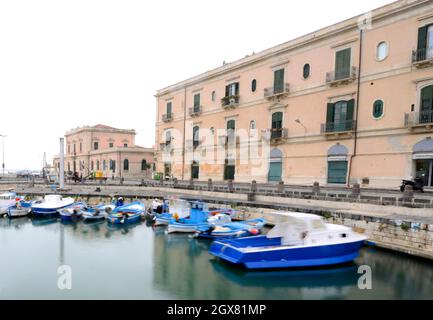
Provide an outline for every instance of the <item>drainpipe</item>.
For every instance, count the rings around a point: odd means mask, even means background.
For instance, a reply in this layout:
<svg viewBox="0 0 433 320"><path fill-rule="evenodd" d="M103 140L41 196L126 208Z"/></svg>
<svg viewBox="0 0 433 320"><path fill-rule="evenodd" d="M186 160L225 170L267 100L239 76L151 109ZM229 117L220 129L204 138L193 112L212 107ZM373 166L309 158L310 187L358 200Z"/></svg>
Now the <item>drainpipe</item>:
<svg viewBox="0 0 433 320"><path fill-rule="evenodd" d="M359 110L360 102L359 104L360 98L360 93L361 77L362 57L363 35L363 29L360 29L360 35L359 56L358 68L357 85L356 110L354 129L354 144L353 153L350 158L348 177L347 186L350 187L350 181L351 177L352 165L354 157L356 157L357 153L357 145L358 123Z"/></svg>
<svg viewBox="0 0 433 320"><path fill-rule="evenodd" d="M185 87L184 90L184 113L183 126L183 130L182 149L182 180L184 180L185 158L185 146L186 122L186 108L187 110L186 101L186 93L187 87Z"/></svg>

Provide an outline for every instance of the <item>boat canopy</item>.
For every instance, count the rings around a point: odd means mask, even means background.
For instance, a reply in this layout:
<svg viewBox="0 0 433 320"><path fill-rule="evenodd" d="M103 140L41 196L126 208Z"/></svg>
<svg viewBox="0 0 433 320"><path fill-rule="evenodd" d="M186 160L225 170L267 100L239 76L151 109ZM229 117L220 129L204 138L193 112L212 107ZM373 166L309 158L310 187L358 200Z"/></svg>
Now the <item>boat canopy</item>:
<svg viewBox="0 0 433 320"><path fill-rule="evenodd" d="M12 192L8 192L6 193L0 194L0 199L5 200L15 199L16 197L16 193Z"/></svg>
<svg viewBox="0 0 433 320"><path fill-rule="evenodd" d="M316 215L293 212L273 212L276 221L275 226L266 236L270 239L275 238L281 238L281 245L301 245L308 232L314 231L325 230L326 226L323 221L322 217Z"/></svg>
<svg viewBox="0 0 433 320"><path fill-rule="evenodd" d="M189 202L185 200L180 199L176 199L174 200L170 200L169 203L169 213L173 216L177 215L180 218L185 218L189 216L191 211L191 206Z"/></svg>
<svg viewBox="0 0 433 320"><path fill-rule="evenodd" d="M46 202L61 202L63 199L64 198L60 195L46 195L45 198L44 198Z"/></svg>

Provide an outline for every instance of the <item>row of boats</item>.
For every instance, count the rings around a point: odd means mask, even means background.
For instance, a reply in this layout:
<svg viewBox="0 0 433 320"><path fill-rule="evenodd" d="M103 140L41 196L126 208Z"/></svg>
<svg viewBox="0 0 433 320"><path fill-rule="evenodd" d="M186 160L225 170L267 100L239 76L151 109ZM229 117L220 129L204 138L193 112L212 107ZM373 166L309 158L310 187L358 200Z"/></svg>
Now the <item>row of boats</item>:
<svg viewBox="0 0 433 320"><path fill-rule="evenodd" d="M105 219L111 224L129 224L138 223L143 219L153 220L156 227L166 227L166 233L190 233L195 237L214 240L208 252L214 256L234 264L241 265L249 269L290 268L298 268L324 266L341 264L353 261L357 256L367 237L353 231L349 227L325 223L322 217L314 215L294 212L272 212L274 226L268 233L262 234L267 220L261 218L244 221L237 221L238 212L232 209L222 208L210 208L206 202L171 199L162 201L155 199L147 209L144 203L137 201L127 204L120 198L109 204L101 204L89 207L85 202L77 202L71 198L64 198L59 195L48 195L41 199L27 201L13 193L0 195L0 214L7 214L11 218L32 213L35 217L59 215L62 220L73 220L101 221Z"/></svg>

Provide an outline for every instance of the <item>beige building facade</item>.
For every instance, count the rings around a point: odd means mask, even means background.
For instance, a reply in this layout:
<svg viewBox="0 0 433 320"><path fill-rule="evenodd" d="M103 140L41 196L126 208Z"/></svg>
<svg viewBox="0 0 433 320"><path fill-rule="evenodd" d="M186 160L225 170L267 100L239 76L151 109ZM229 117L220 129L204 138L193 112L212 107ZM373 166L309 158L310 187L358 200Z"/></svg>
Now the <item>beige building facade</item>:
<svg viewBox="0 0 433 320"><path fill-rule="evenodd" d="M429 187L433 185L433 119L433 1L419 0L402 0L255 54L157 91L156 147L157 171L177 178L221 181L231 179L238 182L272 182L283 181L288 184L309 185L316 181L324 185L348 185L359 183L365 187L397 188L404 178L421 177Z"/></svg>
<svg viewBox="0 0 433 320"><path fill-rule="evenodd" d="M153 170L154 162L154 152L153 148L145 148L135 145L135 138L136 134L135 130L114 128L100 124L95 126L85 126L70 130L65 135L65 156L64 165L65 171L71 174L76 172L84 177L93 172L101 171L104 177L112 178L113 176L116 178L122 177L127 178L150 178ZM53 161L55 168L59 169L59 157L55 157Z"/></svg>

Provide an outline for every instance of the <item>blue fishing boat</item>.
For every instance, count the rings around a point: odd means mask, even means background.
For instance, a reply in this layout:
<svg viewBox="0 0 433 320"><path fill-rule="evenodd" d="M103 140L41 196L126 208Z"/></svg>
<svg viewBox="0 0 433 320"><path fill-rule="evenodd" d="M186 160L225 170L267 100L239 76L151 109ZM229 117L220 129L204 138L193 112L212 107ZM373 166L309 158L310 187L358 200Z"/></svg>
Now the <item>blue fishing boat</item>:
<svg viewBox="0 0 433 320"><path fill-rule="evenodd" d="M218 240L213 243L210 249L210 254L234 264L241 265L249 269L288 268L302 268L341 264L352 261L359 255L359 251L368 237L354 232L349 227L325 223L320 216L288 212L283 214L279 213L282 218L266 236L260 236L235 239Z"/></svg>
<svg viewBox="0 0 433 320"><path fill-rule="evenodd" d="M58 214L58 210L71 206L75 201L73 198L68 197L64 198L60 195L46 195L43 200L39 200L34 202L31 207L34 215L38 217L52 216Z"/></svg>
<svg viewBox="0 0 433 320"><path fill-rule="evenodd" d="M208 220L210 217L215 216L219 214L223 214L227 212L227 215L231 213L229 210L221 209L210 210L207 204L203 202L197 201L189 202L185 200L176 200L175 208L173 212L170 205L170 210L172 213L172 217L169 222L167 230L167 233L173 233L177 232L188 233L195 233L200 230L207 229L211 226Z"/></svg>
<svg viewBox="0 0 433 320"><path fill-rule="evenodd" d="M141 219L145 211L145 205L138 201L115 208L108 216L108 222L112 224L124 224L133 223L141 221Z"/></svg>
<svg viewBox="0 0 433 320"><path fill-rule="evenodd" d="M251 236L255 236L260 234L265 224L265 220L261 218L244 221L224 223L222 224L215 224L208 220L210 224L209 228L204 228L198 231L195 236L199 238L212 239L224 239L246 237Z"/></svg>
<svg viewBox="0 0 433 320"><path fill-rule="evenodd" d="M76 221L82 218L82 210L88 206L85 202L74 202L73 204L67 207L57 210L59 214L61 219L64 221Z"/></svg>
<svg viewBox="0 0 433 320"><path fill-rule="evenodd" d="M95 206L87 208L83 208L81 211L84 220L87 221L100 221L106 219L109 213L111 213L116 207L116 205L112 204L107 205L103 204L100 204Z"/></svg>

